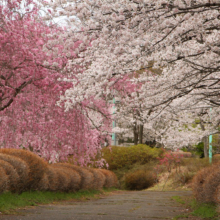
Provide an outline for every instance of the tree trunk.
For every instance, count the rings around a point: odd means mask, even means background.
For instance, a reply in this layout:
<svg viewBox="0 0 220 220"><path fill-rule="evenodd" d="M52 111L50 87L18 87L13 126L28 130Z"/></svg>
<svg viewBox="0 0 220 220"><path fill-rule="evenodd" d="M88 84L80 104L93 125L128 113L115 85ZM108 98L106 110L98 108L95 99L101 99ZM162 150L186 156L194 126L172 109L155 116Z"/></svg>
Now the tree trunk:
<svg viewBox="0 0 220 220"><path fill-rule="evenodd" d="M139 125L139 143L142 144L143 142L143 125Z"/></svg>
<svg viewBox="0 0 220 220"><path fill-rule="evenodd" d="M204 138L202 139L204 144L204 157L207 158L208 156L208 155L209 141L208 136L204 136L206 137L202 137Z"/></svg>
<svg viewBox="0 0 220 220"><path fill-rule="evenodd" d="M139 131L138 133L138 127L136 123L135 122L134 129L134 145L137 145L138 143L138 135Z"/></svg>

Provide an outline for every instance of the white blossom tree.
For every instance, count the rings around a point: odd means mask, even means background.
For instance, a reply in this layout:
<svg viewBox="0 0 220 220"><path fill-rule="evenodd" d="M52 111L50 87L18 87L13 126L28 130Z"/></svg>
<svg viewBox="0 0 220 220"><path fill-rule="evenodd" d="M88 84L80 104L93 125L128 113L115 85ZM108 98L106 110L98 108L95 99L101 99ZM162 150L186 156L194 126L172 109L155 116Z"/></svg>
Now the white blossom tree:
<svg viewBox="0 0 220 220"><path fill-rule="evenodd" d="M186 124L190 125L197 116L201 117L200 122L207 121L207 116L210 108L212 108L212 123L206 123L206 128L197 126L196 131L186 130L182 138L188 142L195 141L208 134L215 132L219 121L218 115L220 102L219 97L219 69L220 41L219 36L220 16L219 12L220 6L219 0L160 0L156 1L148 0L83 0L79 1L57 0L52 2L44 2L44 7L50 7L50 16L46 16L45 19L62 15L66 16L70 26L69 33L66 33L64 46L69 57L68 72L75 71L75 67L80 64L83 70L77 75L77 80L72 78L73 87L67 90L65 99L66 103L66 108L70 108L75 103L83 100L91 95L97 98L104 95L107 97L112 95L112 87L129 73L133 73L141 70L141 73L131 79L133 84L142 85L136 90L131 92L124 100L127 105L122 108L124 113L136 109L135 117L143 124L147 123L150 128L162 117L166 126L156 130L159 136L168 134L167 144L175 145L181 142L176 135L176 131ZM81 41L80 46L75 51L77 58L72 59L68 52L68 48L71 43ZM149 68L159 68L161 73L152 73ZM200 114L202 110L208 113Z"/></svg>

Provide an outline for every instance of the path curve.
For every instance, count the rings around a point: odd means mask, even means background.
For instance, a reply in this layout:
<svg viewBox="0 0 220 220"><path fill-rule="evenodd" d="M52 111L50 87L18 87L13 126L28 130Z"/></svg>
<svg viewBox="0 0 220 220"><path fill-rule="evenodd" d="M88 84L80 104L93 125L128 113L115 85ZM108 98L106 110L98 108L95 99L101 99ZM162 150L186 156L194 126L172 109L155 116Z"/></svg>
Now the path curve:
<svg viewBox="0 0 220 220"><path fill-rule="evenodd" d="M173 196L187 196L191 195L191 191L172 191L166 192L144 191L126 191L124 192L118 193L95 200L91 200L83 202L66 202L56 205L44 205L21 211L21 215L11 216L13 215L4 215L0 216L0 219L5 220L137 220L141 219L150 220L162 220L171 219L176 216L186 213L187 210L176 202L170 199Z"/></svg>

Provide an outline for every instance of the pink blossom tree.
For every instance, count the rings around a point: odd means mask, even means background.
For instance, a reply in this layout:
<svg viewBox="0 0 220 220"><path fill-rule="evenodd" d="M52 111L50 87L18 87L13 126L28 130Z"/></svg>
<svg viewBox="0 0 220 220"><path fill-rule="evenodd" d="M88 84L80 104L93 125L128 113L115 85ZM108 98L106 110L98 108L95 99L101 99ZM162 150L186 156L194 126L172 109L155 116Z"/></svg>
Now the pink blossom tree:
<svg viewBox="0 0 220 220"><path fill-rule="evenodd" d="M0 29L0 77L1 95L0 99L1 113L1 130L0 135L1 143L1 147L25 148L30 149L42 156L48 160L55 161L61 160L71 154L76 162L83 165L91 162L91 159L95 157L106 137L110 131L110 117L108 109L108 105L103 98L96 99L92 96L84 97L78 102L70 107L68 112L63 111L67 101L64 96L66 90L72 86L69 75L72 74L71 79L79 82L77 74L82 73L83 68L78 64L70 69L70 61L77 57L77 51L80 46L80 41L70 42L68 39L68 34L65 30L51 24L42 21L41 17L39 17L39 9L33 1L25 1L25 2L9 0L0 5L0 20L1 24ZM58 103L61 97L62 102ZM62 38L57 37L62 34Z"/></svg>

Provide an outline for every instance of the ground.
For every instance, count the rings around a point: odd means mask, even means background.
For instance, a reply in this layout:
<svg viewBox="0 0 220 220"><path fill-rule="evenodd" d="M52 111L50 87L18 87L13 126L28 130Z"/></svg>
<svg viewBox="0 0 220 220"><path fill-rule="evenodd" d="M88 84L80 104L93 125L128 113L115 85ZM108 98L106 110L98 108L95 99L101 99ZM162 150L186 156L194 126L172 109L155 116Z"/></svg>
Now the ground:
<svg viewBox="0 0 220 220"><path fill-rule="evenodd" d="M104 196L98 199L85 201L69 201L56 204L44 205L32 208L28 208L24 210L19 210L19 215L1 215L0 219L5 220L76 220L132 220L140 219L151 220L162 220L171 219L186 220L183 216L191 211L170 198L174 196L190 196L192 191L163 191L165 192L157 191L116 191L107 196ZM199 218L191 217L186 219L189 220L199 220Z"/></svg>

